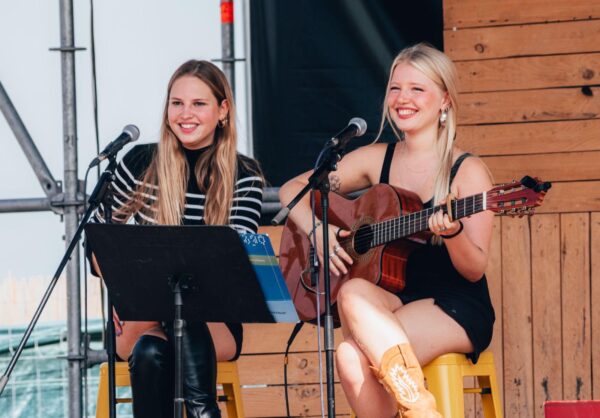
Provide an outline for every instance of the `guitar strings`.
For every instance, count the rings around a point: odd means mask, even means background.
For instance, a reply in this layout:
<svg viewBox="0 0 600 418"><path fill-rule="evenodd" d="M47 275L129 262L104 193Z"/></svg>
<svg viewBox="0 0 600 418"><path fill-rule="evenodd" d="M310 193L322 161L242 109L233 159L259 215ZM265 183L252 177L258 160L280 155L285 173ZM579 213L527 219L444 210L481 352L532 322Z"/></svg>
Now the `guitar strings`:
<svg viewBox="0 0 600 418"><path fill-rule="evenodd" d="M396 239L411 235L428 229L427 223L430 215L441 209L446 209L446 205L440 205L433 208L429 208L421 211L408 214L401 217L381 222L373 225L373 234L378 236L373 238L384 238L384 241L390 241L393 234L402 231L401 236L393 237ZM481 210L482 208L483 197L480 195L476 195L455 201L453 213L459 218L467 216L467 208L471 207L472 212L469 215Z"/></svg>
<svg viewBox="0 0 600 418"><path fill-rule="evenodd" d="M438 205L438 206L411 213L389 220L367 225L370 230L366 233L361 234L357 234L353 237L339 239L338 243L343 246L354 241L355 245L361 246L366 244L377 243L382 236L392 235L395 231L407 231L409 232L396 238L397 239L419 232L426 230L425 226L429 217L436 211L445 209L446 205ZM483 201L483 194L479 194L455 201L454 214L464 213L462 217L466 216L468 206L472 206L473 212L470 214L475 213L476 209L481 209L481 205Z"/></svg>

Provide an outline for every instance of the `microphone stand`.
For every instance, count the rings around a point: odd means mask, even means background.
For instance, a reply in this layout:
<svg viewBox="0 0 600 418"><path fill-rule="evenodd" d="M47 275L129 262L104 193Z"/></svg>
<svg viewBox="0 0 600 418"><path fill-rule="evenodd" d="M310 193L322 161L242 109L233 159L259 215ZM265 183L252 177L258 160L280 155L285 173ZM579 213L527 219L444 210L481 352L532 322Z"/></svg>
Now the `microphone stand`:
<svg viewBox="0 0 600 418"><path fill-rule="evenodd" d="M272 221L272 225L279 225L292 209L303 197L309 190L318 190L321 194L322 217L321 222L323 229L323 261L325 309L324 320L324 333L326 360L327 399L328 411L328 418L335 418L334 369L334 334L333 317L331 309L330 275L329 264L329 241L328 218L330 184L328 174L337 169L337 163L341 160L345 144L329 141L323 152L321 162L310 177L308 183L294 198L286 207L282 208ZM317 288L317 298L321 294Z"/></svg>
<svg viewBox="0 0 600 418"><path fill-rule="evenodd" d="M26 344L54 289L62 272L69 261L72 253L79 241L85 226L92 214L101 202L105 201L106 196L110 194L110 183L114 177L114 170L116 166L115 156L111 156L109 165L100 178L88 201L89 205L65 253L26 330L4 373L0 379L0 396L1 396L15 367L18 360L24 349ZM107 349L109 357L109 365L112 358L112 373L109 372L109 388L113 388L109 392L109 398L111 403L110 414L110 418L116 418L114 403L115 394L114 389L114 356L115 352L114 347L114 325L112 321L112 307L109 323L112 325L112 337L110 325L108 330L109 338Z"/></svg>
<svg viewBox="0 0 600 418"><path fill-rule="evenodd" d="M105 342L108 360L108 379L109 401L109 418L116 418L116 380L115 375L116 343L116 334L113 316L113 305L110 296L110 292L106 292L107 305L106 342ZM106 225L112 223L112 212L113 196L111 184L115 177L114 171L117 165L115 157L116 153L109 155L109 163L102 175L94 191L101 185L102 189L95 197L93 192L89 202L97 207L104 202L104 217Z"/></svg>

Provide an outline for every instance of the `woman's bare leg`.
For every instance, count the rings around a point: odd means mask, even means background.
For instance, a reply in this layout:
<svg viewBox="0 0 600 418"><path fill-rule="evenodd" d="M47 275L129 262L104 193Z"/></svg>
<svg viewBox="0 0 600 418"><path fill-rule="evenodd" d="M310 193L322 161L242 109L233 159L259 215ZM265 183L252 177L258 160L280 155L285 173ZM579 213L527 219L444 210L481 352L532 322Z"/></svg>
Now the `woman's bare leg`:
<svg viewBox="0 0 600 418"><path fill-rule="evenodd" d="M216 353L217 361L227 361L233 358L236 352L236 342L232 334L226 324L222 323L207 323L214 343Z"/></svg>
<svg viewBox="0 0 600 418"><path fill-rule="evenodd" d="M471 352L473 347L463 328L434 304L432 299L419 300L406 305L402 304L398 297L365 280L355 279L344 284L338 296L338 308L345 340L338 348L337 359L338 372L346 395L354 411L361 417L382 417L393 416L397 408L393 399L385 390L369 369L369 365L379 366L382 356L390 347L409 342L420 364L424 365L439 355L449 352Z"/></svg>
<svg viewBox="0 0 600 418"><path fill-rule="evenodd" d="M395 400L384 388L369 368L370 364L367 358L352 340L347 340L339 344L336 350L336 364L342 387L351 406L356 415L361 418L391 418L396 415L398 408Z"/></svg>

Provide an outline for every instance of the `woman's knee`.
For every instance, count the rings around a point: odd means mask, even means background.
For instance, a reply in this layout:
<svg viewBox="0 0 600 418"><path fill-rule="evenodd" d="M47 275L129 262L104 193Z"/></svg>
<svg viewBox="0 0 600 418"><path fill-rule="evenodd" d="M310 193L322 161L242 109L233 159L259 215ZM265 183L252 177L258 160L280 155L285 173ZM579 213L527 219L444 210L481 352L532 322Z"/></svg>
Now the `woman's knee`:
<svg viewBox="0 0 600 418"><path fill-rule="evenodd" d="M138 340L134 346L131 354L128 360L130 370L140 370L164 368L169 358L169 343L165 339L151 335L142 335Z"/></svg>
<svg viewBox="0 0 600 418"><path fill-rule="evenodd" d="M350 314L363 308L364 303L375 299L374 284L363 279L355 278L357 279L351 279L347 281L340 287L337 298L338 309L339 309L346 315Z"/></svg>
<svg viewBox="0 0 600 418"><path fill-rule="evenodd" d="M208 325L215 349L217 361L228 361L236 359L240 351L241 347L238 347L238 342L228 326L223 323L208 323ZM242 340L243 330L241 326L235 330L239 335L237 335L240 345Z"/></svg>

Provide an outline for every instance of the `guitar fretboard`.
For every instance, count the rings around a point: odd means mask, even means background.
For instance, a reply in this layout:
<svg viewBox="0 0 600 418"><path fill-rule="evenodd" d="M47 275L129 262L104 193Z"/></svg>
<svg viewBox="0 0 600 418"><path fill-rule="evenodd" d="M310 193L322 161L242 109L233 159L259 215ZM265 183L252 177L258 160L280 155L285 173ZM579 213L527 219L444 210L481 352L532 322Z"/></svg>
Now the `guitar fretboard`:
<svg viewBox="0 0 600 418"><path fill-rule="evenodd" d="M428 230L428 219L434 213L440 210L447 214L447 205L443 204L396 218L376 223L370 225L370 231L365 231L366 234L370 235L370 247L374 247L424 231ZM460 219L482 211L486 210L486 193L479 194L455 200L451 203L454 219Z"/></svg>

